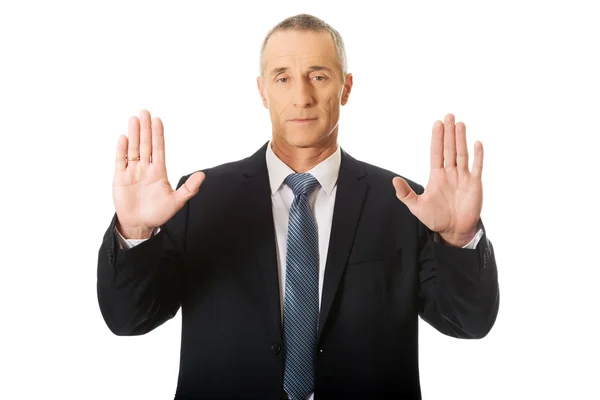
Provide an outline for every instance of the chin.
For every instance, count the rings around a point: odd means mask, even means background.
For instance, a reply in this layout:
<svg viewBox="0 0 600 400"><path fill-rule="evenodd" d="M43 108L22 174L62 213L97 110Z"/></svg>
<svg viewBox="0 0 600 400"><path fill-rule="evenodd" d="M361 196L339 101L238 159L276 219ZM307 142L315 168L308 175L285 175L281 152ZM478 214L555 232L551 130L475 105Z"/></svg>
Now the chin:
<svg viewBox="0 0 600 400"><path fill-rule="evenodd" d="M308 148L313 147L319 143L323 140L323 135L313 134L308 135L306 134L293 134L287 136L286 141L292 146L298 148Z"/></svg>
<svg viewBox="0 0 600 400"><path fill-rule="evenodd" d="M324 141L328 136L324 132L320 131L300 129L294 130L286 132L284 135L285 141L290 145L294 147L301 148L305 148L314 147Z"/></svg>

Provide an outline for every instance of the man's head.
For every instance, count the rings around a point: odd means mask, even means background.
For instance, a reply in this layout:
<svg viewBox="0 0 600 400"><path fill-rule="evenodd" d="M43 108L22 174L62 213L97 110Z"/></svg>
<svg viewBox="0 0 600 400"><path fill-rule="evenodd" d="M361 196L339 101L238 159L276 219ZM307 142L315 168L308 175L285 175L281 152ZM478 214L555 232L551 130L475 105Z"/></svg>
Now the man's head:
<svg viewBox="0 0 600 400"><path fill-rule="evenodd" d="M310 15L302 14L287 19L275 26L267 35L261 48L260 67L260 76L256 79L264 106L269 110L272 123L274 141L291 148L304 148L327 147L337 142L337 129L340 111L340 106L347 103L352 85L352 76L346 72L347 65L344 44L339 33L323 21Z"/></svg>

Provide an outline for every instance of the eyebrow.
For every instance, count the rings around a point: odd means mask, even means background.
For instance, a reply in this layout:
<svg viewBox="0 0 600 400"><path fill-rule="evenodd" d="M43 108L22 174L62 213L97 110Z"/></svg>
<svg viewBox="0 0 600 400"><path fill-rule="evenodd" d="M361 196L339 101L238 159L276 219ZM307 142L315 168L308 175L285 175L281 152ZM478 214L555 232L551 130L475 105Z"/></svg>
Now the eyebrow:
<svg viewBox="0 0 600 400"><path fill-rule="evenodd" d="M309 67L309 70L314 71L319 71L324 70L329 72L333 72L329 67L318 65L313 66ZM278 68L274 68L271 72L271 76L273 76L283 72L285 72L290 68L286 67L276 67Z"/></svg>

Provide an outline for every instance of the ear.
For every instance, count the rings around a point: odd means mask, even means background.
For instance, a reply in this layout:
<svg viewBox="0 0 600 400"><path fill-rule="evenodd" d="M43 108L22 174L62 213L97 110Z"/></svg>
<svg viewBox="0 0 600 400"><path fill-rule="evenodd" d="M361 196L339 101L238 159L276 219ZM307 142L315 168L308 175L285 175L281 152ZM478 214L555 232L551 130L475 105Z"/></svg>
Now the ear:
<svg viewBox="0 0 600 400"><path fill-rule="evenodd" d="M263 81L262 77L258 76L257 79L257 85L263 104L266 109L269 109L267 95L265 90Z"/></svg>
<svg viewBox="0 0 600 400"><path fill-rule="evenodd" d="M351 91L353 83L353 77L351 73L348 73L345 80L341 98L341 105L345 105L348 101Z"/></svg>

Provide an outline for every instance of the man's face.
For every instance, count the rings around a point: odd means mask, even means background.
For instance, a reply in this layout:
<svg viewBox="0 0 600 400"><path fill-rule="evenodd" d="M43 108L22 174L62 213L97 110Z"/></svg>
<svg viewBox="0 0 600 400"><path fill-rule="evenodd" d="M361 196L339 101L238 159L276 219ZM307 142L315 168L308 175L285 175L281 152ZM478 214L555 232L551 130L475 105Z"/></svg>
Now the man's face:
<svg viewBox="0 0 600 400"><path fill-rule="evenodd" d="M257 79L259 89L264 106L269 110L272 123L274 140L282 140L290 146L297 148L319 147L337 139L337 129L340 111L340 106L347 103L352 83L352 77L349 73L344 82L333 39L328 31L318 32L291 30L275 32L269 39L263 52L263 77Z"/></svg>

